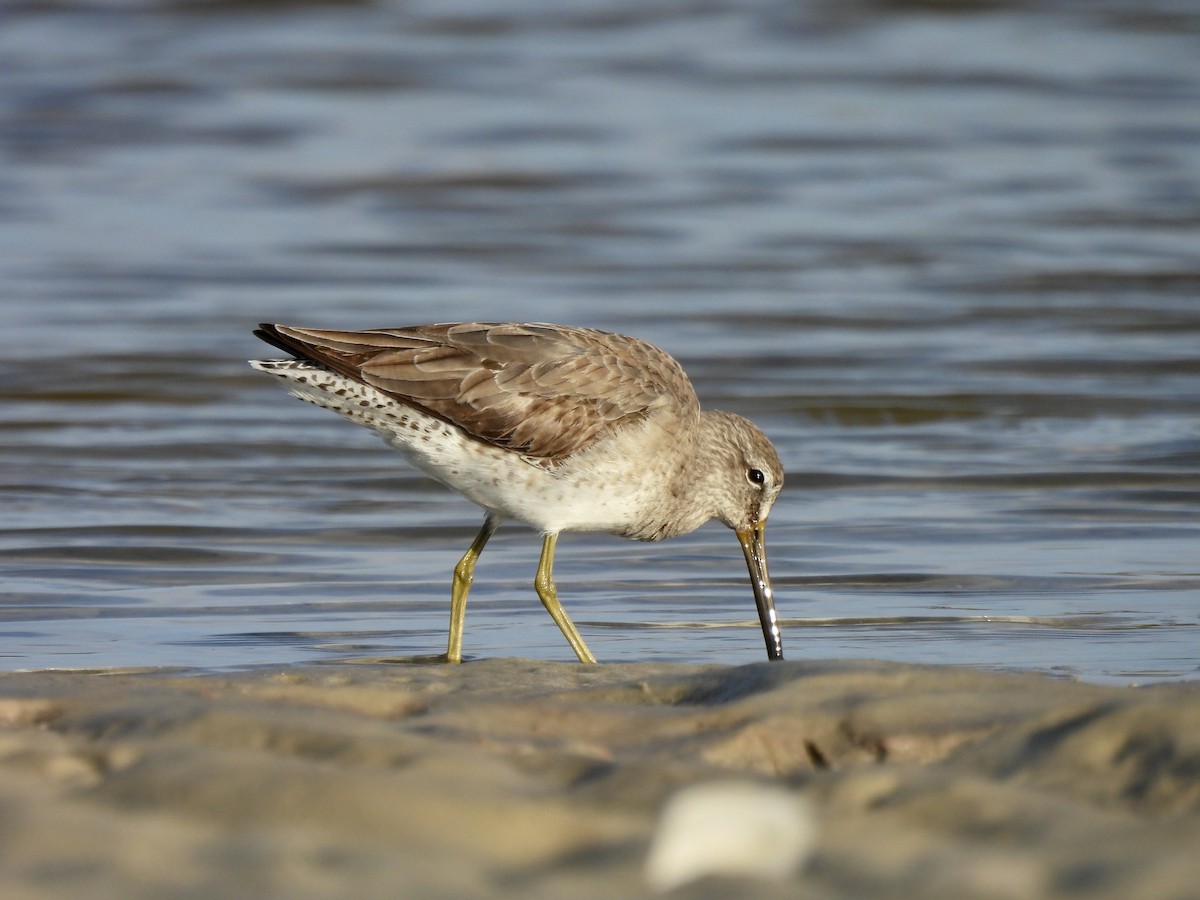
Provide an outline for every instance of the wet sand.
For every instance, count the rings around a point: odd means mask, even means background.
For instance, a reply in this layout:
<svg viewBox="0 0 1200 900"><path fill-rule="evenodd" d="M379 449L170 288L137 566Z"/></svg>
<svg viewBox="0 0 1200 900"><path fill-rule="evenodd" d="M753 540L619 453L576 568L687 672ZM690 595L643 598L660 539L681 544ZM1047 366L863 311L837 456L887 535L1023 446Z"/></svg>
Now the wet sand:
<svg viewBox="0 0 1200 900"><path fill-rule="evenodd" d="M853 662L793 662L744 666L574 665L509 659L440 666L369 662L215 675L152 671L39 672L0 674L0 884L5 898L336 897L628 897L652 895L644 868L664 803L689 785L744 781L805 800L814 840L800 868L780 881L719 874L690 882L669 896L1004 898L1008 897L1191 898L1200 892L1200 693L1197 684L1118 688L961 668Z"/></svg>

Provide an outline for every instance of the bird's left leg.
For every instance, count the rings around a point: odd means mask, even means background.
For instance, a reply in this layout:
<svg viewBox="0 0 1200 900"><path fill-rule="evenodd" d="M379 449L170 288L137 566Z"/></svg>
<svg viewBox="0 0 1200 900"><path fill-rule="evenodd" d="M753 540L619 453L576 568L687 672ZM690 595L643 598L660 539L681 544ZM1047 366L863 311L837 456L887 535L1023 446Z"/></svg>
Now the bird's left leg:
<svg viewBox="0 0 1200 900"><path fill-rule="evenodd" d="M557 532L545 535L540 559L534 584L539 597L547 610L564 635L579 659L582 663L595 663L596 659L588 648L577 630L561 606L553 579L553 563L557 537Z"/></svg>

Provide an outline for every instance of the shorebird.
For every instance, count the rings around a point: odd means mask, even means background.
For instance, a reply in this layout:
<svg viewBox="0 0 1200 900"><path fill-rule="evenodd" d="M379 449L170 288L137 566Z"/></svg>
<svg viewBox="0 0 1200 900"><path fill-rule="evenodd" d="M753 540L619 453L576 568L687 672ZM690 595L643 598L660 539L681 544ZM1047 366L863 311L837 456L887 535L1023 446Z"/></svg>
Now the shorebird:
<svg viewBox="0 0 1200 900"><path fill-rule="evenodd" d="M254 334L295 358L249 361L254 368L283 379L292 395L373 429L427 475L467 497L486 511L483 525L453 571L447 662L461 662L466 603L478 558L497 527L506 518L528 523L544 536L534 583L537 594L581 662L596 661L559 601L552 574L557 537L562 531L602 532L647 542L689 533L714 517L735 531L746 560L769 660L782 659L782 644L766 562L764 534L768 514L782 487L784 471L772 443L752 422L728 412L702 411L695 390L679 363L662 349L634 338L586 328L536 323L459 323L354 331L321 330L263 323Z"/></svg>

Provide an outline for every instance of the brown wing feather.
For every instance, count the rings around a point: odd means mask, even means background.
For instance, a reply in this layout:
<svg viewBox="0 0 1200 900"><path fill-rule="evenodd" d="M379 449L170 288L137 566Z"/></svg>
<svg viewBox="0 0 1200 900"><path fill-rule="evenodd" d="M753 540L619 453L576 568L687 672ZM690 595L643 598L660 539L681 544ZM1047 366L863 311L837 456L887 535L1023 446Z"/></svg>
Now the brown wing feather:
<svg viewBox="0 0 1200 900"><path fill-rule="evenodd" d="M423 409L458 426L480 439L543 460L556 461L587 447L595 441L664 407L685 418L698 415L699 405L691 385L679 364L664 351L636 339L596 330L544 324L494 324L464 323L353 331L332 331L263 324L258 336L294 355L316 362Z"/></svg>

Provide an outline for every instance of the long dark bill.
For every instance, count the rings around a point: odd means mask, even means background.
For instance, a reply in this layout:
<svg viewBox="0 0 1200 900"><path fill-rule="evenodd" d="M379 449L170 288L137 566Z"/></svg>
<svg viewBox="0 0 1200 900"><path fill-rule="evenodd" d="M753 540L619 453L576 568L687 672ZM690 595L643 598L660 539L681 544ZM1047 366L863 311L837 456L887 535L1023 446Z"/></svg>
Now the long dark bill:
<svg viewBox="0 0 1200 900"><path fill-rule="evenodd" d="M772 588L770 583L765 552L765 522L758 522L748 529L735 529L746 559L766 646L768 660L783 660L781 633L775 608Z"/></svg>

